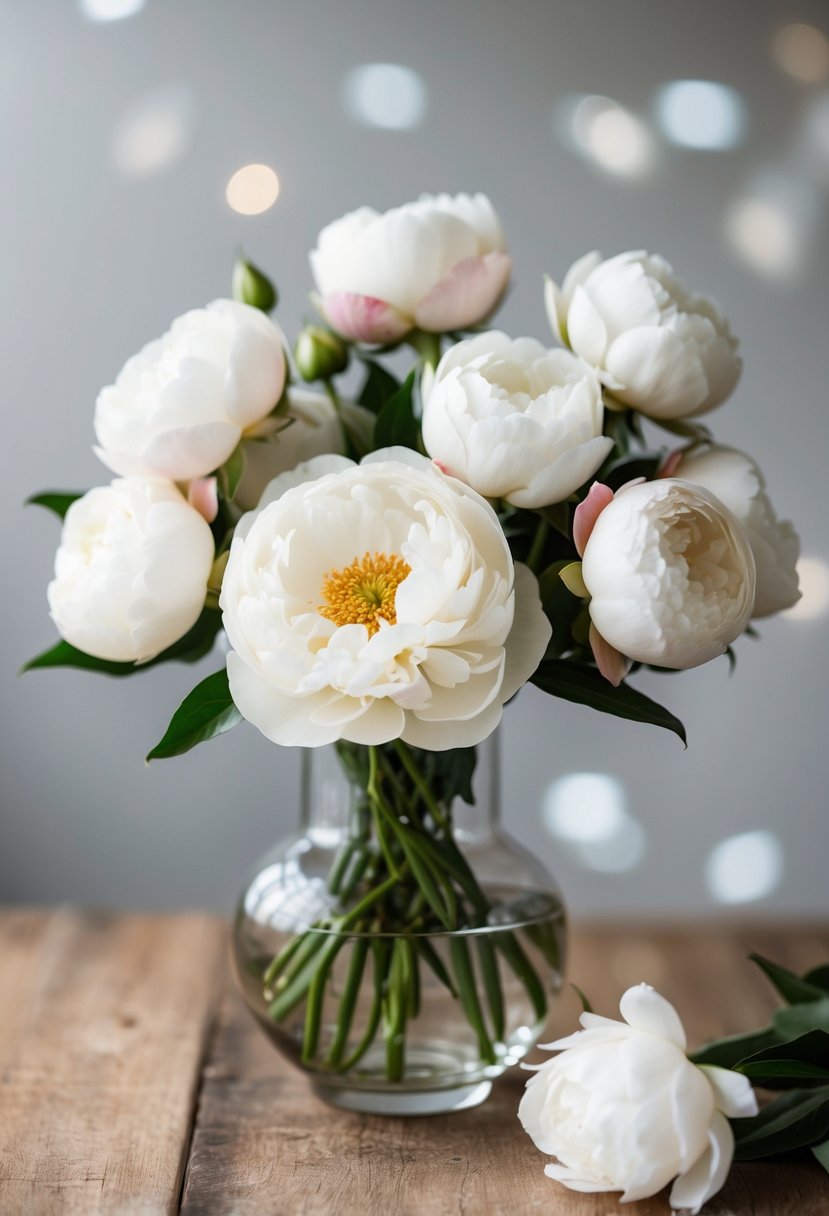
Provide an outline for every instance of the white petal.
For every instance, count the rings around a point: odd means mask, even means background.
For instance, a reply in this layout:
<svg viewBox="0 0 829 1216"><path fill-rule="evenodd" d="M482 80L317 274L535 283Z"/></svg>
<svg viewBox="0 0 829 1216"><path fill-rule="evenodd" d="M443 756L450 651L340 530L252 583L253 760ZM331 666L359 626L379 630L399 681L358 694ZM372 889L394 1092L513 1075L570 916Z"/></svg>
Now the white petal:
<svg viewBox="0 0 829 1216"><path fill-rule="evenodd" d="M668 1039L684 1051L687 1045L686 1035L681 1021L674 1007L650 986L643 983L626 990L620 1001L620 1011L626 1022L636 1030Z"/></svg>
<svg viewBox="0 0 829 1216"><path fill-rule="evenodd" d="M545 1175L556 1181L560 1182L572 1190L583 1193L600 1193L619 1190L609 1179L597 1179L587 1178L566 1166L550 1163L545 1166Z"/></svg>
<svg viewBox="0 0 829 1216"><path fill-rule="evenodd" d="M552 627L542 608L537 580L531 570L522 563L516 563L514 588L515 600L513 623L506 644L506 662L500 696L503 701L509 700L529 679L540 663L552 634Z"/></svg>
<svg viewBox="0 0 829 1216"><path fill-rule="evenodd" d="M575 290L567 315L567 330L569 343L573 350L588 363L597 367L603 364L608 341L607 330L600 314L583 288L579 285Z"/></svg>
<svg viewBox="0 0 829 1216"><path fill-rule="evenodd" d="M610 346L605 357L605 368L622 387L613 391L619 399L653 418L679 418L691 413L707 399L708 383L702 363L694 347L686 344L669 329L644 325L621 334Z"/></svg>
<svg viewBox="0 0 829 1216"><path fill-rule="evenodd" d="M729 1118L755 1116L758 1112L757 1100L749 1078L732 1070L711 1065L701 1065L701 1069L714 1090L716 1108Z"/></svg>
<svg viewBox="0 0 829 1216"><path fill-rule="evenodd" d="M727 1119L719 1112L715 1112L709 1130L709 1145L694 1165L676 1180L670 1193L669 1199L672 1208L686 1210L695 1216L707 1200L719 1191L725 1182L731 1165L734 1151L734 1136Z"/></svg>

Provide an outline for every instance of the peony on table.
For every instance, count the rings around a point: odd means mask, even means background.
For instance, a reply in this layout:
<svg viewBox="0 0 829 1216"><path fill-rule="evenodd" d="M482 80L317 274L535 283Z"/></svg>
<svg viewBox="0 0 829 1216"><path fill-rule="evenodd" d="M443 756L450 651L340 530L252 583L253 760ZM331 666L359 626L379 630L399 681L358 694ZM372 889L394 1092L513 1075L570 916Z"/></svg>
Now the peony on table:
<svg viewBox="0 0 829 1216"><path fill-rule="evenodd" d="M3 1080L0 1114L0 1210L37 1216L80 1216L165 1213L306 1216L450 1216L463 1211L503 1216L539 1212L568 1216L604 1216L617 1209L614 1195L577 1195L544 1178L544 1160L521 1129L515 1114L526 1074L515 1068L497 1083L492 1100L478 1108L448 1116L406 1120L347 1114L316 1100L306 1080L276 1056L227 985L225 929L205 914L133 915L74 909L6 910L0 917L0 1058ZM681 1009L692 1044L765 1021L776 1004L772 991L744 956L755 949L800 972L828 954L829 926L644 928L617 924L576 928L571 979L591 993L596 1009L614 1017L620 991L646 977ZM829 1179L809 1153L800 1159L735 1165L723 1190L707 1203L702 1216L823 1216L829 1208ZM565 1034L575 1026L579 1003L572 992L558 1010L550 1033ZM626 1216L654 1216L667 1210L665 1193L621 1208Z"/></svg>

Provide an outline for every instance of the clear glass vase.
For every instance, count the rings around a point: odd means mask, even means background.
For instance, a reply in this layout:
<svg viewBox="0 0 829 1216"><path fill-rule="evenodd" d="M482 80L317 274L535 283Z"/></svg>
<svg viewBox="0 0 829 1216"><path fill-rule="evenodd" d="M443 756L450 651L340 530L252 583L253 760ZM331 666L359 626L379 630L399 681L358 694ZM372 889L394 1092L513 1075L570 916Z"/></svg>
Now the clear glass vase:
<svg viewBox="0 0 829 1216"><path fill-rule="evenodd" d="M396 1115L440 1113L476 1105L489 1095L493 1079L518 1062L539 1041L562 981L565 943L564 911L558 887L542 866L498 829L500 786L497 733L479 747L471 786L474 803L456 795L440 813L442 826L435 834L450 874L458 878L458 927L436 926L424 893L437 901L402 833L412 826L404 814L388 833L367 816L365 782L350 780L334 747L304 752L301 828L263 859L240 899L232 938L236 978L247 1005L279 1051L308 1073L317 1092L331 1103L351 1110ZM365 877L375 863L384 882L373 886ZM396 874L381 868L385 860L398 867Z"/></svg>

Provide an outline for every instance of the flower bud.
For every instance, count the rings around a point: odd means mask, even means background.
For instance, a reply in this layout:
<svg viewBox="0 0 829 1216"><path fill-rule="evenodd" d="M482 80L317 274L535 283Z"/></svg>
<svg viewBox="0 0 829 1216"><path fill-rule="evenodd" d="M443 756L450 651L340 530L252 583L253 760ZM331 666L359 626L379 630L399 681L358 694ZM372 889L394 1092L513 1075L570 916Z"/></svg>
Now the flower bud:
<svg viewBox="0 0 829 1216"><path fill-rule="evenodd" d="M233 299L257 308L266 313L271 312L278 304L278 294L273 284L257 267L240 256L235 263L232 275L232 293Z"/></svg>
<svg viewBox="0 0 829 1216"><path fill-rule="evenodd" d="M305 381L326 380L343 371L348 366L348 351L346 345L335 333L318 326L308 326L300 332L296 341L294 353L298 372Z"/></svg>

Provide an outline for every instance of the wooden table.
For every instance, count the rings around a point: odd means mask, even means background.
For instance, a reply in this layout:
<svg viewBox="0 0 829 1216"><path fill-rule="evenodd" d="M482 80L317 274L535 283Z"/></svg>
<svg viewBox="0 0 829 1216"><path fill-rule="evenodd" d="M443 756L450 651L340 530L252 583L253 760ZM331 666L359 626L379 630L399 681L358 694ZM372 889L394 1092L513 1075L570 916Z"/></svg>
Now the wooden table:
<svg viewBox="0 0 829 1216"><path fill-rule="evenodd" d="M572 1216L667 1216L667 1195L618 1208L614 1196L577 1195L544 1178L544 1160L518 1125L515 1114L524 1078L517 1070L497 1084L492 1098L479 1108L447 1116L407 1120L360 1116L330 1109L313 1096L304 1078L279 1058L226 983L226 932L220 921L202 914L134 915L88 911L8 909L0 913L0 1214L7 1216L110 1213L125 1216L183 1212L191 1216L457 1216L519 1216L533 1212ZM721 927L640 929L615 925L578 928L574 934L570 978L591 994L596 1010L612 1015L624 987L647 979L678 1005L693 1043L756 1025L774 1008L775 998L744 956L753 948L799 970L829 958L829 927L737 928ZM829 1211L829 1180L809 1154L797 1162L735 1166L725 1188L704 1209L705 1216L825 1216ZM570 993L554 1017L554 1034L573 1029L578 1007Z"/></svg>

